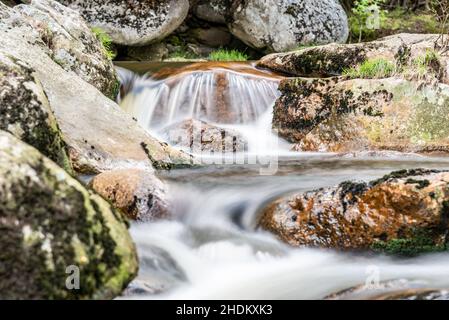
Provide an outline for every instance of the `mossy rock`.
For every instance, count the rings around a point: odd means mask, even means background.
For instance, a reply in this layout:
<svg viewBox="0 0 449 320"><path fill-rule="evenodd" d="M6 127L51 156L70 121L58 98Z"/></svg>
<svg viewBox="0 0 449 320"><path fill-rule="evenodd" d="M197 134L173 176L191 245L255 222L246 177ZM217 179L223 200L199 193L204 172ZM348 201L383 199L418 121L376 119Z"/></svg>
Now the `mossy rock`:
<svg viewBox="0 0 449 320"><path fill-rule="evenodd" d="M32 69L23 62L13 58L0 51L0 130L4 130L8 131L23 141L33 146L45 155L57 163L71 173L71 168L61 134L44 91L39 81L34 77Z"/></svg>
<svg viewBox="0 0 449 320"><path fill-rule="evenodd" d="M265 207L261 213L260 226L274 233L281 239L294 246L320 247L356 251L364 250L402 256L414 256L418 254L445 251L449 249L449 239L447 235L449 230L449 172L443 171L420 169L397 171L369 183L363 182L346 181L337 186L296 194L278 199Z"/></svg>
<svg viewBox="0 0 449 320"><path fill-rule="evenodd" d="M111 208L110 204L92 191L86 190L83 186L50 160L41 155L37 150L25 144L6 132L0 130L0 295L0 299L110 299L120 295L122 291L136 275L138 268L136 251L127 229L128 225L120 213ZM79 289L69 290L66 285L72 267L79 268Z"/></svg>

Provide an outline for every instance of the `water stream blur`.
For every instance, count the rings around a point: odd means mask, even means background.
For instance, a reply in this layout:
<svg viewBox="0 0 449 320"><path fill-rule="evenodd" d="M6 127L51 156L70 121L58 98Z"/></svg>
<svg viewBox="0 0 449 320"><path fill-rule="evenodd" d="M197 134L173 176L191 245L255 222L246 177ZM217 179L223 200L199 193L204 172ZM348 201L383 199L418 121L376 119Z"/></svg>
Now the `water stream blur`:
<svg viewBox="0 0 449 320"><path fill-rule="evenodd" d="M329 250L291 248L277 240L274 236L257 228L257 211L272 199L290 192L311 190L334 185L346 180L372 180L394 170L419 167L449 169L449 162L445 159L396 154L381 158L363 157L343 158L333 154L290 153L288 144L277 141L270 128L272 107L278 93L276 89L280 76L242 64L218 65L205 64L184 67L179 70L163 70L152 75L138 76L121 69L121 79L127 84L120 103L124 109L133 114L142 126L155 135L164 126L189 117L197 118L237 129L248 137L252 152L269 152L278 154L278 169L271 175L261 175L259 164L207 165L193 169L180 169L162 173L161 177L169 186L174 216L172 220L149 223L134 223L131 231L137 245L141 262L139 278L131 284L124 298L155 299L320 299L339 291L368 282L373 271L379 281L400 280L400 285L405 288L449 288L449 253L432 254L410 259L401 259L371 254L342 253ZM393 289L379 288L368 288L357 294L355 298L371 298L382 292ZM224 118L217 111L217 101L223 101ZM270 139L275 139L276 148L270 145ZM224 80L225 85L220 88L216 83Z"/></svg>

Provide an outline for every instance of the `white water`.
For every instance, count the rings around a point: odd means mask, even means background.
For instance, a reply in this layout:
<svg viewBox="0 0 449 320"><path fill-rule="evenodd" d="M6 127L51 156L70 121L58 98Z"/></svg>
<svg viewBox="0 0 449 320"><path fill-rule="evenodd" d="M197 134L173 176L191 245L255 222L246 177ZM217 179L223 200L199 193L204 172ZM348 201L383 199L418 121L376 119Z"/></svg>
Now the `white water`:
<svg viewBox="0 0 449 320"><path fill-rule="evenodd" d="M241 116L233 123L220 124L238 130L249 140L250 152L279 154L278 169L270 176L261 175L257 165L206 166L200 169L173 170L162 177L170 187L174 216L173 220L133 225L131 231L138 248L141 263L139 277L130 287L125 298L146 299L321 299L328 295L369 281L374 272L380 282L402 279L404 288L449 289L449 253L433 254L411 259L398 259L377 255L359 255L324 250L287 247L270 234L256 228L258 210L272 199L289 192L310 190L335 185L346 180L372 180L396 169L421 167L449 169L448 161L414 156L364 160L336 158L329 154L304 154L287 152L288 146L274 137L270 130L271 110L276 94L266 96L263 88L271 87L264 82L245 83L253 81L246 79L233 88L241 90L237 96L245 96L258 101L251 104L231 103L231 109ZM214 77L213 73L191 75L177 81L173 88L168 88L169 79L156 81L144 78L135 78L132 83L134 87L121 103L137 118L143 127L155 134L160 127L193 116L212 121L214 104L207 104L207 94L213 95L213 86L207 82ZM362 298L373 297L380 292L369 288L357 297ZM243 77L231 72L230 77ZM208 107L199 107L200 100ZM253 112L244 112L247 106ZM260 95L270 98L260 100Z"/></svg>

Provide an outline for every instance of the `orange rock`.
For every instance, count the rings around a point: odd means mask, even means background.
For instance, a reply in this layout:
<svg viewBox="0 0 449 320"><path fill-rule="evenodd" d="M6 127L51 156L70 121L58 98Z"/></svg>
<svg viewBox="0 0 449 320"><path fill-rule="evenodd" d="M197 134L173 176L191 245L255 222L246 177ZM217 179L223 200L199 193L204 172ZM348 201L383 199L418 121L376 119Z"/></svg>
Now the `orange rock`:
<svg viewBox="0 0 449 320"><path fill-rule="evenodd" d="M449 228L449 172L440 172L432 170L417 169L394 172L381 179L367 183L345 182L336 187L303 193L277 200L264 209L260 223L262 227L274 233L284 241L294 246L309 246L342 249L357 249L378 248L393 253L413 254L421 251L444 250L449 242L447 235Z"/></svg>
<svg viewBox="0 0 449 320"><path fill-rule="evenodd" d="M129 218L135 220L151 220L157 218L169 216L169 206L166 199L166 187L153 173L137 169L125 169L105 172L98 175L91 181L90 185L93 189L119 209Z"/></svg>

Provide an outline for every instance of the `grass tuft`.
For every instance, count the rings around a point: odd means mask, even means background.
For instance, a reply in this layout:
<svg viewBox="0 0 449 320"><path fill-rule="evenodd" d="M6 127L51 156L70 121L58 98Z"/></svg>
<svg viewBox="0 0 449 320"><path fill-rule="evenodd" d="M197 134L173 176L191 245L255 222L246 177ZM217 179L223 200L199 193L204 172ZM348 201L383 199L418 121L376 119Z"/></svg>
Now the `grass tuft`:
<svg viewBox="0 0 449 320"><path fill-rule="evenodd" d="M102 29L97 27L93 27L91 30L98 40L99 40L103 47L105 55L109 58L107 59L113 60L116 56L116 54L113 49L113 45L112 40L108 34Z"/></svg>
<svg viewBox="0 0 449 320"><path fill-rule="evenodd" d="M248 55L244 53L237 50L229 50L222 49L214 51L209 55L209 60L212 61L228 61L232 62L239 61L247 61L249 57Z"/></svg>
<svg viewBox="0 0 449 320"><path fill-rule="evenodd" d="M387 78L393 76L395 69L395 64L392 62L382 58L371 59L367 60L358 66L343 70L343 75L348 76L352 78L369 79Z"/></svg>

